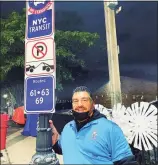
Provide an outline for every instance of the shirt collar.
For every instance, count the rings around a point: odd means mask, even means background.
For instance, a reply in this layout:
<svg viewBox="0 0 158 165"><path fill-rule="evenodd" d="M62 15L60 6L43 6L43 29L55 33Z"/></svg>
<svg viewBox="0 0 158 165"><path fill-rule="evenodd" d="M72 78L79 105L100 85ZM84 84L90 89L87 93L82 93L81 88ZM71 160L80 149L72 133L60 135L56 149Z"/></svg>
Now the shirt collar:
<svg viewBox="0 0 158 165"><path fill-rule="evenodd" d="M92 121L91 121L84 125L83 128L85 128L98 123L98 120L94 120ZM74 120L70 123L70 127L77 129L76 128L76 124Z"/></svg>

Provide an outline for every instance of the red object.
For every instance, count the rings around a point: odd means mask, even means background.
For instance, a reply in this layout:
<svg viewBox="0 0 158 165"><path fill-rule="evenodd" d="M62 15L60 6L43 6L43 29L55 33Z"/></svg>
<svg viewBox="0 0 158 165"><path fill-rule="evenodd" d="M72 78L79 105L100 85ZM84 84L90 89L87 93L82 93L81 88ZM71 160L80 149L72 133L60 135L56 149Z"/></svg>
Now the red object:
<svg viewBox="0 0 158 165"><path fill-rule="evenodd" d="M0 114L0 150L2 150L6 148L6 139L8 124L9 116L6 114Z"/></svg>
<svg viewBox="0 0 158 165"><path fill-rule="evenodd" d="M19 124L23 124L21 125L25 124L26 120L24 114L24 106L23 106L16 108L14 111L12 119L15 123Z"/></svg>

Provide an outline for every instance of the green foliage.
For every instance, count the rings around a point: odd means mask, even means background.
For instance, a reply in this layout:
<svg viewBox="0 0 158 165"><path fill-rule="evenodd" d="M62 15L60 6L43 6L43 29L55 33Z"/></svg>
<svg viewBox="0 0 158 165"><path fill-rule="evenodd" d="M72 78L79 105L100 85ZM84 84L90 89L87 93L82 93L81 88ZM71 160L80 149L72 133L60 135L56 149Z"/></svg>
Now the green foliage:
<svg viewBox="0 0 158 165"><path fill-rule="evenodd" d="M81 59L77 58L81 54L85 53L85 52L89 46L90 47L94 45L96 40L99 38L98 34L94 33L75 31L66 31L56 30L55 35L56 50L57 78L57 89L62 89L62 82L65 80L73 80L72 74L70 70L71 65L72 66L79 66L84 67L85 65L84 61ZM6 77L9 71L14 67L19 67L24 68L24 64L25 44L25 28L26 16L25 11L24 9L22 13L12 12L8 18L9 19L1 19L1 40L0 59L1 63L0 70L1 80L5 80Z"/></svg>

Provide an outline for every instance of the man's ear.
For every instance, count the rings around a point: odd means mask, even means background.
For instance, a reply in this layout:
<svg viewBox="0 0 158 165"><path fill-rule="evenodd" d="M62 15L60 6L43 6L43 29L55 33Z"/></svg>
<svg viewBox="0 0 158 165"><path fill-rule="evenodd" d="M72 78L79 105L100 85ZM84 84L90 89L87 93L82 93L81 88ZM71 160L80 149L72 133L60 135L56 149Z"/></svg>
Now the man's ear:
<svg viewBox="0 0 158 165"><path fill-rule="evenodd" d="M93 106L95 106L95 101L93 99L92 102Z"/></svg>
<svg viewBox="0 0 158 165"><path fill-rule="evenodd" d="M95 108L95 103L92 99L92 107Z"/></svg>

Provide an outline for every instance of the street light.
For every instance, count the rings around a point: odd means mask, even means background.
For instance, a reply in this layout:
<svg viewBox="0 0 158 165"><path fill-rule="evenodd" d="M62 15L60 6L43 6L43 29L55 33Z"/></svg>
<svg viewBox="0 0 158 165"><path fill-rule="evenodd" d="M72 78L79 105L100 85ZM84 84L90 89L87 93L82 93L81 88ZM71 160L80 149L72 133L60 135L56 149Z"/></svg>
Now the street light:
<svg viewBox="0 0 158 165"><path fill-rule="evenodd" d="M8 96L8 94L4 94L3 97L5 100Z"/></svg>
<svg viewBox="0 0 158 165"><path fill-rule="evenodd" d="M118 4L118 1L116 0L115 1L111 1L107 2L107 6L112 10L114 10Z"/></svg>
<svg viewBox="0 0 158 165"><path fill-rule="evenodd" d="M122 6L119 6L118 8L118 1L114 0L116 1L113 1L107 2L107 6L112 10L115 10L117 15L122 9Z"/></svg>
<svg viewBox="0 0 158 165"><path fill-rule="evenodd" d="M122 6L119 6L116 10L116 14L117 14L122 10Z"/></svg>

